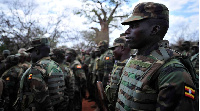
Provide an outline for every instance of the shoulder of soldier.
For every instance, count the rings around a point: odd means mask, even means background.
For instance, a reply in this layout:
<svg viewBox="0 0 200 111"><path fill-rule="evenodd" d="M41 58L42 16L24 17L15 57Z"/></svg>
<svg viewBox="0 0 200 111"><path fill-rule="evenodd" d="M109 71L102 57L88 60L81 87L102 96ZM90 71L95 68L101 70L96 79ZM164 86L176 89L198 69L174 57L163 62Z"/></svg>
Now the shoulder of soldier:
<svg viewBox="0 0 200 111"><path fill-rule="evenodd" d="M71 66L71 68L76 68L81 69L82 67L81 63L77 60L74 60Z"/></svg>

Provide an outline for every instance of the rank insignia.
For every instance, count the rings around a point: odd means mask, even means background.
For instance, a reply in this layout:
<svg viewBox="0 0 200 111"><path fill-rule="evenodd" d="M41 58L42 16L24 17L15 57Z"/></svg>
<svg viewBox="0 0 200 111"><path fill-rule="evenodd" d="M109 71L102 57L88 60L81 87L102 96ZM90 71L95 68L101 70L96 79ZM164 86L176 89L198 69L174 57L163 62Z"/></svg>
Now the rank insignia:
<svg viewBox="0 0 200 111"><path fill-rule="evenodd" d="M28 80L29 78L29 80L32 79L32 74L29 74Z"/></svg>
<svg viewBox="0 0 200 111"><path fill-rule="evenodd" d="M195 93L195 90L194 89L190 87L185 85L185 96L190 98L194 100L194 99L195 95L194 97Z"/></svg>

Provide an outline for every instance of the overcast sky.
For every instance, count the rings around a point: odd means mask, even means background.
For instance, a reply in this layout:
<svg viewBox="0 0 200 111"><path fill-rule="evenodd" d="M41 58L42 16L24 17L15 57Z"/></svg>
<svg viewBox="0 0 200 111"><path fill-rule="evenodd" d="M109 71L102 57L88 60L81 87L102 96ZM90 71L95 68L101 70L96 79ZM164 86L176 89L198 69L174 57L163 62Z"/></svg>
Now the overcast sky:
<svg viewBox="0 0 200 111"><path fill-rule="evenodd" d="M168 32L165 37L164 39L168 39L171 43L172 42L177 39L173 37L174 33L179 33L176 31L181 29L181 27L187 26L188 28L189 29L185 32L191 33L197 31L199 36L199 0L151 0L151 2L163 3L164 4L168 7L169 11L169 22L170 26ZM38 6L37 8L34 12L35 16L39 16L45 18L46 15L49 14L56 16L62 13L64 9L68 9L66 13L69 15L69 19L64 20L64 22L74 29L81 30L89 30L89 27L91 27L91 25L96 25L93 27L99 27L99 24L95 24L83 25L83 23L86 19L83 17L78 16L73 14L71 10L81 8L82 4L83 3L78 0L32 0L39 5ZM132 0L130 4L123 6L123 11L128 12L126 11L131 12L135 6L137 4L141 2L150 2L150 0ZM120 33L122 33L129 27L125 26L122 26L122 30L114 30L110 35L110 45L112 44L115 38L119 37ZM1 4L1 0L0 1L0 5L1 9L6 9L6 5ZM198 40L198 36L193 40ZM118 22L120 23L124 20L120 21ZM59 44L62 45L64 44Z"/></svg>

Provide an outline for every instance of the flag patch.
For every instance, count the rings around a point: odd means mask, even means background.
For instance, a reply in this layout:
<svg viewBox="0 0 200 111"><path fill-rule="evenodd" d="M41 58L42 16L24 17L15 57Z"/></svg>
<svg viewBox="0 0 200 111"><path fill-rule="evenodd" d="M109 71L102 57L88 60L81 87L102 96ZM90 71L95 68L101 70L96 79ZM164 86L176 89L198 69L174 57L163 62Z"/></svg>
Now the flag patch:
<svg viewBox="0 0 200 111"><path fill-rule="evenodd" d="M81 65L77 65L77 68L81 68Z"/></svg>
<svg viewBox="0 0 200 111"><path fill-rule="evenodd" d="M109 60L109 57L106 57L106 60Z"/></svg>
<svg viewBox="0 0 200 111"><path fill-rule="evenodd" d="M32 74L29 74L28 80L29 78L29 80L32 79Z"/></svg>
<svg viewBox="0 0 200 111"><path fill-rule="evenodd" d="M188 86L185 86L185 96L190 98L194 100L194 99L195 95L194 97L195 94L195 90L192 88Z"/></svg>

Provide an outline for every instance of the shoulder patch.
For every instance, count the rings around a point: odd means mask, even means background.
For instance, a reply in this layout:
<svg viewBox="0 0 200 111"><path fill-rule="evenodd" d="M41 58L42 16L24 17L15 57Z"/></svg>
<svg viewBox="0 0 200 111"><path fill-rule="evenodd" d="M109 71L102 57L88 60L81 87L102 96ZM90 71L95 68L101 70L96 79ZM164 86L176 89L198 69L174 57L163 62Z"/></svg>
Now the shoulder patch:
<svg viewBox="0 0 200 111"><path fill-rule="evenodd" d="M194 97L195 93L195 90L191 87L187 85L185 85L185 96L190 98L194 100L195 96Z"/></svg>
<svg viewBox="0 0 200 111"><path fill-rule="evenodd" d="M32 74L29 74L28 80L29 78L29 80L32 79Z"/></svg>
<svg viewBox="0 0 200 111"><path fill-rule="evenodd" d="M10 77L7 77L6 80L9 81L10 79Z"/></svg>
<svg viewBox="0 0 200 111"><path fill-rule="evenodd" d="M109 60L111 58L107 57L106 56L106 60Z"/></svg>
<svg viewBox="0 0 200 111"><path fill-rule="evenodd" d="M77 65L76 68L82 68L81 65Z"/></svg>

